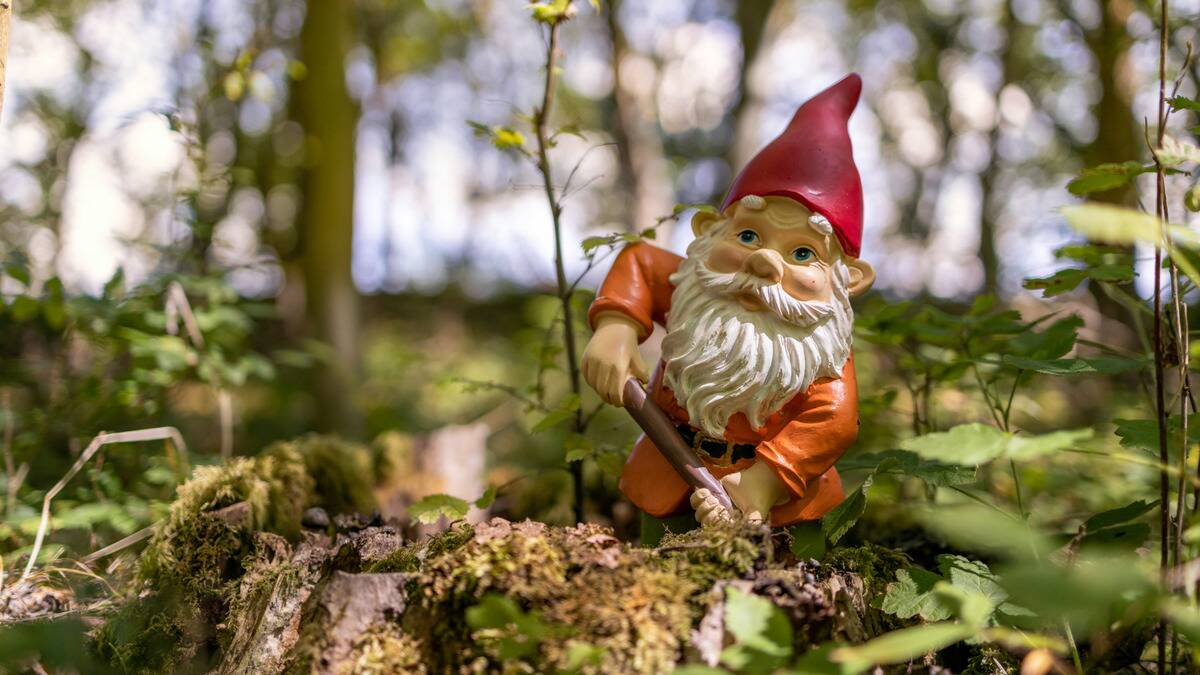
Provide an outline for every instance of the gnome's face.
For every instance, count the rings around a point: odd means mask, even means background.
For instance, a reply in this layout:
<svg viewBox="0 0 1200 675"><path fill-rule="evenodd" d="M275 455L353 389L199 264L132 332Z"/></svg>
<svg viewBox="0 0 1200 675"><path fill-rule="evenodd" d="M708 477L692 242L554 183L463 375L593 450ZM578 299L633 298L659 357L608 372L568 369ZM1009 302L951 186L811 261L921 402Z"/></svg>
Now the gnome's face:
<svg viewBox="0 0 1200 675"><path fill-rule="evenodd" d="M865 262L845 256L827 220L789 198L746 196L737 204L707 254L704 267L719 274L737 274L748 287L734 292L736 298L747 311L779 310L756 289L776 285L788 296L798 302L826 304L834 302L835 264L840 261L846 265L848 292L853 296L865 291L873 279L873 272ZM697 235L703 235L706 223L702 220L697 223Z"/></svg>
<svg viewBox="0 0 1200 675"><path fill-rule="evenodd" d="M850 351L852 316L849 298L868 289L874 277L869 264L845 255L827 220L787 197L746 196L727 209L723 217L702 215L694 221L697 237L672 281L676 286L663 347L666 382L695 425L713 437L721 437L730 416L742 412L754 428L820 377L839 377Z"/></svg>

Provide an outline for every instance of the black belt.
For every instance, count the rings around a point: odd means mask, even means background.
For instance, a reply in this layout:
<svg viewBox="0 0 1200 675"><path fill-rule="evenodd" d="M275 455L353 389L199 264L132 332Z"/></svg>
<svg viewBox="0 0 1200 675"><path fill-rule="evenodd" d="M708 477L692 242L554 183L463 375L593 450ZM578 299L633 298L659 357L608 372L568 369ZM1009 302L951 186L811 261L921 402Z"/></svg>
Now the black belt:
<svg viewBox="0 0 1200 675"><path fill-rule="evenodd" d="M705 452L718 466L727 466L735 463L743 459L753 459L756 455L756 446L752 444L737 444L707 436L687 424L680 424L677 428L685 443L695 450Z"/></svg>

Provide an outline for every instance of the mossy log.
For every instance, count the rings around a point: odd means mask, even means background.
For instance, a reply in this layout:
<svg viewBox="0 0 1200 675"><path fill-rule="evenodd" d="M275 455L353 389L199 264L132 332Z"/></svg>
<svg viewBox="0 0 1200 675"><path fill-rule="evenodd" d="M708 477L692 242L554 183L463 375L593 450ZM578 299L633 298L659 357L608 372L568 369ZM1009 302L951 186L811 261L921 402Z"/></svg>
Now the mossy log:
<svg viewBox="0 0 1200 675"><path fill-rule="evenodd" d="M772 601L789 617L798 653L830 639L857 643L897 626L876 608L876 599L906 557L876 546L837 550L822 562L796 559L789 551L786 535L757 526L733 525L668 536L654 549L619 541L609 529L591 523L565 528L496 518L476 525L458 523L442 534L406 542L401 529L372 518L304 514L307 508L355 504L346 480L327 481L317 472L338 466L339 446L323 439L318 443L286 444L254 459L205 470L180 490L179 500L143 555L138 578L95 635L95 651L125 672L299 673L502 672L660 673L685 663L714 664L732 637L724 623L725 589L732 587ZM489 604L512 614L498 622L478 619ZM333 484L341 494L335 501L320 495L322 484Z"/></svg>

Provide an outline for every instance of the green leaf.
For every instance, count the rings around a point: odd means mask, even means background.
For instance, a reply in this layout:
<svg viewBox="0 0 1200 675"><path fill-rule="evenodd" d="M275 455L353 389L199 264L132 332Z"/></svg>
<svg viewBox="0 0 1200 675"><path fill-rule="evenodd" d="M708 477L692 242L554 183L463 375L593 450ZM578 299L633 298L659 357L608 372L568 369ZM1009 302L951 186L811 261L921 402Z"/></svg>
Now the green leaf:
<svg viewBox="0 0 1200 675"><path fill-rule="evenodd" d="M1158 506L1159 500L1138 500L1119 508L1101 512L1090 517L1083 523L1083 527L1089 532L1094 532L1106 528L1130 522L1136 519Z"/></svg>
<svg viewBox="0 0 1200 675"><path fill-rule="evenodd" d="M477 508L486 509L490 507L495 501L497 493L497 489L493 486L489 486L479 498L473 503Z"/></svg>
<svg viewBox="0 0 1200 675"><path fill-rule="evenodd" d="M556 408L547 413L539 422L535 424L531 430L534 434L543 432L567 420L571 417L579 410L581 402L580 397L576 394L570 394L563 399Z"/></svg>
<svg viewBox="0 0 1200 675"><path fill-rule="evenodd" d="M433 494L425 497L412 504L408 510L409 516L418 522L428 524L436 523L443 516L452 521L459 520L465 517L469 511L470 505L466 500L444 494Z"/></svg>
<svg viewBox="0 0 1200 675"><path fill-rule="evenodd" d="M1052 297L1072 291L1090 277L1085 270L1076 268L1067 268L1058 271L1047 277L1024 279L1023 288L1030 290L1043 290L1043 297Z"/></svg>
<svg viewBox="0 0 1200 675"><path fill-rule="evenodd" d="M1185 207L1190 211L1195 212L1200 212L1200 184L1197 184L1190 187L1186 192L1184 198Z"/></svg>
<svg viewBox="0 0 1200 675"><path fill-rule="evenodd" d="M975 636L976 630L973 626L959 623L933 623L891 632L861 645L836 649L830 655L834 661L846 663L859 662L884 665L903 663Z"/></svg>
<svg viewBox="0 0 1200 675"><path fill-rule="evenodd" d="M567 643L566 652L566 661L563 667L564 671L570 673L579 671L585 666L601 666L606 649L603 647L576 640L572 640Z"/></svg>
<svg viewBox="0 0 1200 675"><path fill-rule="evenodd" d="M1188 163L1200 163L1200 148L1190 143L1166 134L1163 138L1162 145L1155 150L1155 156L1165 167L1174 167Z"/></svg>
<svg viewBox="0 0 1200 675"><path fill-rule="evenodd" d="M1191 110L1191 111L1200 112L1200 101L1183 96L1176 96L1167 100L1174 111Z"/></svg>
<svg viewBox="0 0 1200 675"><path fill-rule="evenodd" d="M532 9L534 19L539 22L549 24L554 24L570 18L574 13L574 9L570 0L549 0L545 2L540 2L533 4Z"/></svg>
<svg viewBox="0 0 1200 675"><path fill-rule="evenodd" d="M536 654L540 644L552 631L535 612L523 612L513 600L495 593L490 593L483 598L480 603L466 610L466 619L469 626L478 631L487 631L491 634L477 636L477 640L494 642L498 649L498 655L503 659L516 659L529 657Z"/></svg>
<svg viewBox="0 0 1200 675"><path fill-rule="evenodd" d="M569 463L576 461L581 461L595 456L595 448L590 438L581 434L575 433L570 433L566 438L564 444L564 448L566 452L565 461Z"/></svg>
<svg viewBox="0 0 1200 675"><path fill-rule="evenodd" d="M901 443L903 448L914 452L924 458L952 464L976 466L1001 457L1025 459L1068 448L1080 441L1091 437L1094 432L1090 429L1060 431L1038 436L1024 436L1009 434L993 426L977 423L956 426L947 432L939 432L908 439Z"/></svg>
<svg viewBox="0 0 1200 675"><path fill-rule="evenodd" d="M1154 164L1144 165L1134 160L1121 163L1114 163L1104 164L1091 168L1084 169L1079 176L1068 183L1068 191L1077 196L1082 196L1096 192L1101 192L1125 186L1133 182L1136 177L1144 173L1154 172L1155 168Z"/></svg>
<svg viewBox="0 0 1200 675"><path fill-rule="evenodd" d="M721 660L723 664L741 672L750 673L771 673L784 664L793 653L793 635L791 623L781 609L765 598L746 593L731 586L726 588L724 615L725 629L735 637L735 643L721 652Z"/></svg>
<svg viewBox="0 0 1200 675"><path fill-rule="evenodd" d="M866 503L866 494L873 483L874 474L870 474L857 490L852 493L838 505L829 511L822 519L822 529L831 544L835 544L850 530L865 511Z"/></svg>
<svg viewBox="0 0 1200 675"><path fill-rule="evenodd" d="M1002 362L1006 365L1038 373L1063 376L1070 375L1095 374L1109 375L1139 370L1147 365L1144 361L1111 356L1084 358L1052 359L1034 359L1008 355L1003 355Z"/></svg>
<svg viewBox="0 0 1200 675"><path fill-rule="evenodd" d="M918 567L906 568L896 571L897 581L888 584L880 609L885 612L906 620L919 615L924 621L939 621L949 619L952 614L939 597L934 596L933 591L938 582L944 581L943 577Z"/></svg>
<svg viewBox="0 0 1200 675"><path fill-rule="evenodd" d="M1061 211L1072 228L1091 239L1111 244L1126 245L1137 243L1157 244L1159 240L1160 220L1151 214L1128 208L1095 203L1063 207ZM1167 224L1164 229L1175 243L1194 248L1200 245L1200 236L1185 227Z"/></svg>
<svg viewBox="0 0 1200 675"><path fill-rule="evenodd" d="M909 450L924 458L948 463L972 466L981 464L1003 455L1007 447L1009 436L996 427L979 423L958 425L946 432L938 432L905 440L901 444L902 448Z"/></svg>

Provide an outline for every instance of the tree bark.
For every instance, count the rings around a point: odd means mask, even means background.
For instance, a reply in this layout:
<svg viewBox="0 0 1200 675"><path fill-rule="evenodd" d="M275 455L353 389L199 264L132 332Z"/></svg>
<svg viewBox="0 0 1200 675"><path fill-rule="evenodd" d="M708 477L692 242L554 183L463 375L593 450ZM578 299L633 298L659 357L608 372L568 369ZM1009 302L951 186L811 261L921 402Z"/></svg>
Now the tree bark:
<svg viewBox="0 0 1200 675"><path fill-rule="evenodd" d="M1083 156L1088 166L1094 166L1102 163L1134 160L1143 156L1138 123L1132 112L1131 92L1121 90L1120 83L1129 77L1127 57L1130 40L1126 26L1132 7L1123 0L1103 0L1100 25L1087 34L1087 43L1097 61L1097 75L1103 91L1094 111L1097 124L1097 137L1084 151ZM1119 330L1104 329L1104 333L1113 341L1132 346L1138 344L1128 323L1127 311L1096 284L1091 284L1090 289L1101 315L1111 327L1121 326ZM1136 204L1136 188L1132 185L1092 195L1092 201L1128 206Z"/></svg>
<svg viewBox="0 0 1200 675"><path fill-rule="evenodd" d="M629 47L619 21L620 0L610 0L605 14L609 34L613 88L609 125L612 129L617 148L620 173L618 181L620 188L628 197L625 208L628 229L635 232L653 226L658 218L670 214L673 204L674 192L657 126L653 101L640 101L636 92L622 74L621 65L623 61L634 56ZM658 233L657 239L661 245L668 241L670 231L665 229Z"/></svg>
<svg viewBox="0 0 1200 675"><path fill-rule="evenodd" d="M311 336L329 346L328 357L316 368L315 387L317 426L322 430L354 435L360 430L360 418L354 402L355 386L359 379L360 361L358 294L352 279L353 206L357 109L347 90L344 73L345 59L350 44L352 4L344 0L310 0L300 37L300 56L307 69L307 76L297 84L295 99L296 116L306 132L306 156L302 181L303 207L298 225L299 229L307 325Z"/></svg>

